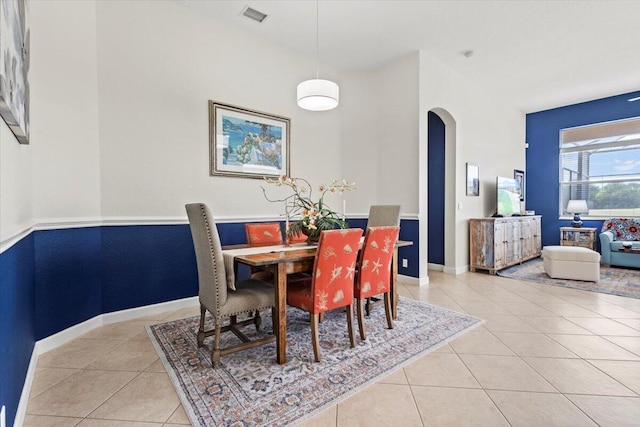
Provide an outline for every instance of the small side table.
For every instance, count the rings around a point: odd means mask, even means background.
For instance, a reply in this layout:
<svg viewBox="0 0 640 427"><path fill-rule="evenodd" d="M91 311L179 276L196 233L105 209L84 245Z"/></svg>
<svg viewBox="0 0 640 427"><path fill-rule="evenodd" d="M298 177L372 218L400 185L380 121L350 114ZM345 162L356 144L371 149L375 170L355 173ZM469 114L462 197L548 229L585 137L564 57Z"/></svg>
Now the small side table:
<svg viewBox="0 0 640 427"><path fill-rule="evenodd" d="M592 250L596 250L596 241L595 239L597 228L581 227L582 228L566 227L560 227L560 242L561 246L578 246L587 248Z"/></svg>

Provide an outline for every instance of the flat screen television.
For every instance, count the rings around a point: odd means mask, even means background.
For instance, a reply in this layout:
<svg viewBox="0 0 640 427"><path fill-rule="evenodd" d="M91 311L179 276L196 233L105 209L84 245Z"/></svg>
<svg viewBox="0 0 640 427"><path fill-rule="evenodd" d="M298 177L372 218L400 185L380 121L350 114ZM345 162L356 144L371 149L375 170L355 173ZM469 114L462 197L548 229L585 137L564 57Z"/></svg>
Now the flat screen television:
<svg viewBox="0 0 640 427"><path fill-rule="evenodd" d="M520 186L518 180L498 176L496 180L496 199L497 203L496 216L510 216L521 213L520 200Z"/></svg>

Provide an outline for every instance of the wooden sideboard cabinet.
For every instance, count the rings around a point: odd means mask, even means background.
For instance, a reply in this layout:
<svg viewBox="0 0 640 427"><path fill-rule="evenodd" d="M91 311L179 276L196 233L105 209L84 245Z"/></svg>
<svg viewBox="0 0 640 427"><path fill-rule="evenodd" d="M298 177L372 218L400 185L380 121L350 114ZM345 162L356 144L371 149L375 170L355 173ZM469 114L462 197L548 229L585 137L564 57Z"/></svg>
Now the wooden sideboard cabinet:
<svg viewBox="0 0 640 427"><path fill-rule="evenodd" d="M499 270L518 263L540 256L542 252L541 237L541 216L523 216L519 217L489 218L470 219L470 271L483 270L488 270L490 274L495 274Z"/></svg>

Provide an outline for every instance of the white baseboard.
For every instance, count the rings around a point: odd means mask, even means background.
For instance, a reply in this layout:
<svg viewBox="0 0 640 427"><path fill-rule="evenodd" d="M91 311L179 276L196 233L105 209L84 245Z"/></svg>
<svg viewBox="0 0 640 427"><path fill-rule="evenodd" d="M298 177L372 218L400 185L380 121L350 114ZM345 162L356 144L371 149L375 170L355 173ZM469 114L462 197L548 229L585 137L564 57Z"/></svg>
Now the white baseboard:
<svg viewBox="0 0 640 427"><path fill-rule="evenodd" d="M468 271L468 264L464 266L451 268L452 267L446 267L445 265L443 272L447 274L451 274L456 275L462 274Z"/></svg>
<svg viewBox="0 0 640 427"><path fill-rule="evenodd" d="M430 282L428 277L416 278L415 277L398 274L398 281L401 282L413 285L416 285L421 286L426 285Z"/></svg>
<svg viewBox="0 0 640 427"><path fill-rule="evenodd" d="M198 296L178 300L161 303L99 315L38 341L35 343L22 391L14 423L15 427L23 425L30 393L39 355L56 348L98 327L105 325L157 314L165 312L178 310L191 307L198 306L199 302Z"/></svg>
<svg viewBox="0 0 640 427"><path fill-rule="evenodd" d="M444 265L431 263L427 263L429 264L427 266L428 270L439 271L444 271Z"/></svg>

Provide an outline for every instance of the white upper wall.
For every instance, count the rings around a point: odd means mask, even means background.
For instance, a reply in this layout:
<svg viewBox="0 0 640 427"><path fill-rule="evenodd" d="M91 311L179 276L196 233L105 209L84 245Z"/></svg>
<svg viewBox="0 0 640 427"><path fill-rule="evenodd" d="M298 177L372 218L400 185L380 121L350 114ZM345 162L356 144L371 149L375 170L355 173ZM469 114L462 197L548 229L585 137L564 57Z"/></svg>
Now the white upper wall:
<svg viewBox="0 0 640 427"><path fill-rule="evenodd" d="M446 110L455 121L455 175L447 174L447 185L454 184L453 191L447 191L445 236L455 235L455 253L450 266L458 270L468 266L468 219L490 216L495 208L495 185L496 175L512 177L514 169L524 170L525 160L525 116L523 112L507 104L481 87L425 54L420 53L420 161L427 165L427 112L439 108ZM466 162L478 165L480 177L480 197L466 196ZM422 187L420 194L421 218L426 220L426 181L427 171L424 167L420 179ZM446 154L451 155L447 146Z"/></svg>
<svg viewBox="0 0 640 427"><path fill-rule="evenodd" d="M59 221L65 219L100 220L100 177L98 123L97 59L96 50L96 8L94 2L56 1L52 2L30 2L31 49L31 148L33 152L33 218L37 222Z"/></svg>
<svg viewBox="0 0 640 427"><path fill-rule="evenodd" d="M209 176L208 99L291 118L291 175L305 178L316 185L342 176L339 110L317 113L302 110L296 106L296 87L299 82L315 76L314 63L231 27L227 27L171 2L135 2L97 2L101 184L103 218L138 217L185 217L184 203L200 201L209 203L215 216L249 216L282 213L282 207L265 201L260 188L262 180ZM333 204L337 209L343 203L338 199Z"/></svg>

